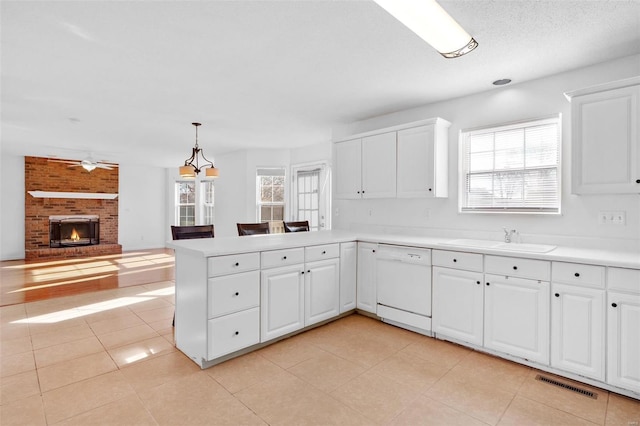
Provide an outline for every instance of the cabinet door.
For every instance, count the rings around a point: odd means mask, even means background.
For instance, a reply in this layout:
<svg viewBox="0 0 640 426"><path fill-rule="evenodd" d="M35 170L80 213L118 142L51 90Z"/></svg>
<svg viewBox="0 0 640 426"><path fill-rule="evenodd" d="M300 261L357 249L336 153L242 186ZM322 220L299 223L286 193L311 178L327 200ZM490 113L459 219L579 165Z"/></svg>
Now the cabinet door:
<svg viewBox="0 0 640 426"><path fill-rule="evenodd" d="M607 383L636 392L640 392L640 295L632 295L614 292L608 292L608 345L607 368Z"/></svg>
<svg viewBox="0 0 640 426"><path fill-rule="evenodd" d="M544 364L549 364L549 282L485 274L485 307L484 346L488 348Z"/></svg>
<svg viewBox="0 0 640 426"><path fill-rule="evenodd" d="M433 331L438 335L445 336L481 346L483 342L483 318L484 302L483 298L484 286L482 273L465 271L439 267L433 267Z"/></svg>
<svg viewBox="0 0 640 426"><path fill-rule="evenodd" d="M640 91L640 85L611 90L574 97L572 103L573 127L572 126L573 138L572 192L577 194L600 193L640 193L640 136L638 132L638 122Z"/></svg>
<svg viewBox="0 0 640 426"><path fill-rule="evenodd" d="M342 313L356 308L356 293L357 261L357 245L354 241L349 243L342 243L340 246L340 313Z"/></svg>
<svg viewBox="0 0 640 426"><path fill-rule="evenodd" d="M392 132L366 137L362 139L362 198L394 198L396 195L396 132Z"/></svg>
<svg viewBox="0 0 640 426"><path fill-rule="evenodd" d="M375 260L376 256L375 252L377 248L377 244L365 243L358 243L357 272L357 308L372 313L376 313L377 306L376 283L376 278L375 274L376 266Z"/></svg>
<svg viewBox="0 0 640 426"><path fill-rule="evenodd" d="M339 278L339 258L313 262L306 264L305 279L305 327L336 316L339 314L339 297L340 293Z"/></svg>
<svg viewBox="0 0 640 426"><path fill-rule="evenodd" d="M304 327L304 265L293 265L289 266L265 270L261 271L261 343L274 338L294 331Z"/></svg>
<svg viewBox="0 0 640 426"><path fill-rule="evenodd" d="M552 290L553 294L551 310L551 366L584 376L603 381L605 377L604 365L605 353L604 316L604 291L595 289L552 283Z"/></svg>
<svg viewBox="0 0 640 426"><path fill-rule="evenodd" d="M334 144L335 156L335 163L336 185L335 197L338 199L358 199L362 197L361 168L361 159L362 155L361 148L361 139L356 139Z"/></svg>

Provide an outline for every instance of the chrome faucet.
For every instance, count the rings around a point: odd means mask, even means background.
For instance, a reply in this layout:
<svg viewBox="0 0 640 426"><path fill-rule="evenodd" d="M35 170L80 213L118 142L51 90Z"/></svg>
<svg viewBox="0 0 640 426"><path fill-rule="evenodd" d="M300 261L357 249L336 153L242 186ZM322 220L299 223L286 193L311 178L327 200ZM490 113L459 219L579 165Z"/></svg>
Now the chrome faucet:
<svg viewBox="0 0 640 426"><path fill-rule="evenodd" d="M514 236L517 236L518 231L514 229L512 229L510 230L505 227L503 227L504 233L505 231L504 242L507 243L511 243Z"/></svg>

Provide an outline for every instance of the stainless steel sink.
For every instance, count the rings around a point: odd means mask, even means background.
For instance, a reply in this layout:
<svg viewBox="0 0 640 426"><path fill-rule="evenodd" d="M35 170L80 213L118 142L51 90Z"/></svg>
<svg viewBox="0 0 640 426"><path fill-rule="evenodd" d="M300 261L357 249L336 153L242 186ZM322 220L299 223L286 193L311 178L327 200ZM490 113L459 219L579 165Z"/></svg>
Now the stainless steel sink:
<svg viewBox="0 0 640 426"><path fill-rule="evenodd" d="M553 250L558 246L552 245L519 243L507 243L495 241L485 240L461 239L457 239L441 243L443 245L459 247L485 248L498 250L527 252L534 253L546 253Z"/></svg>

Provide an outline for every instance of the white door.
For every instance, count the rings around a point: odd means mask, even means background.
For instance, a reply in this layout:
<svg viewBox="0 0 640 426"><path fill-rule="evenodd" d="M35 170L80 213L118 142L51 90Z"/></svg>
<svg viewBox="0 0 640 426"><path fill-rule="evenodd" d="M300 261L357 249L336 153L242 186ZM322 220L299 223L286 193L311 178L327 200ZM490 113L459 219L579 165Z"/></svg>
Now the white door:
<svg viewBox="0 0 640 426"><path fill-rule="evenodd" d="M636 392L640 392L640 295L632 295L614 292L608 292L608 346L607 369L607 383Z"/></svg>
<svg viewBox="0 0 640 426"><path fill-rule="evenodd" d="M292 174L291 221L309 221L310 230L316 230L331 229L329 209L331 202L331 185L330 170L326 163L314 163L316 164L298 165L292 166Z"/></svg>
<svg viewBox="0 0 640 426"><path fill-rule="evenodd" d="M375 273L376 269L376 254L377 244L367 243L358 243L357 274L357 308L372 313L376 313L377 306L376 283L376 277Z"/></svg>
<svg viewBox="0 0 640 426"><path fill-rule="evenodd" d="M396 132L391 132L362 138L362 198L394 198L396 195Z"/></svg>
<svg viewBox="0 0 640 426"><path fill-rule="evenodd" d="M638 129L640 94L640 86L636 85L582 96L577 96L572 99L573 131L573 142L572 192L577 194L590 193L640 193L640 134Z"/></svg>
<svg viewBox="0 0 640 426"><path fill-rule="evenodd" d="M339 282L340 278L339 269L340 260L336 258L307 263L306 265L305 278L305 327L336 316L339 314L339 303L340 289Z"/></svg>
<svg viewBox="0 0 640 426"><path fill-rule="evenodd" d="M605 358L604 311L605 303L604 290L593 289L553 283L552 288L553 295L551 309L551 365L560 369L603 381L605 377L604 362Z"/></svg>
<svg viewBox="0 0 640 426"><path fill-rule="evenodd" d="M478 272L474 272L438 267L433 267L433 330L438 337L445 336L481 346L483 342L484 291L483 274Z"/></svg>
<svg viewBox="0 0 640 426"><path fill-rule="evenodd" d="M397 196L400 198L406 198L431 197L435 196L434 177L434 125L429 125L398 131L397 138Z"/></svg>
<svg viewBox="0 0 640 426"><path fill-rule="evenodd" d="M549 365L549 282L485 274L485 305L484 346L488 348L544 364Z"/></svg>
<svg viewBox="0 0 640 426"><path fill-rule="evenodd" d="M357 260L357 244L354 242L340 243L340 313L342 313L356 308L356 294Z"/></svg>
<svg viewBox="0 0 640 426"><path fill-rule="evenodd" d="M304 265L293 265L261 271L261 343L304 327Z"/></svg>
<svg viewBox="0 0 640 426"><path fill-rule="evenodd" d="M338 199L357 199L362 198L362 174L361 157L362 159L361 146L361 139L355 139L334 144L335 159L334 157L336 180L336 186L335 197Z"/></svg>

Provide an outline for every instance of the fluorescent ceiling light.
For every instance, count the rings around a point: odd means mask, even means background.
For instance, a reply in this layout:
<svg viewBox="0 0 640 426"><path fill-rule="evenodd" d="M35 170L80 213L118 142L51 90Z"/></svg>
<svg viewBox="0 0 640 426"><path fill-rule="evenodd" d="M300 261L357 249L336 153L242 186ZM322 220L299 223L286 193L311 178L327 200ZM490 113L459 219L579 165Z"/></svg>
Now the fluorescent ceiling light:
<svg viewBox="0 0 640 426"><path fill-rule="evenodd" d="M438 51L446 58L453 58L461 56L476 48L478 44L442 7L434 0L373 0L380 6L423 39Z"/></svg>

